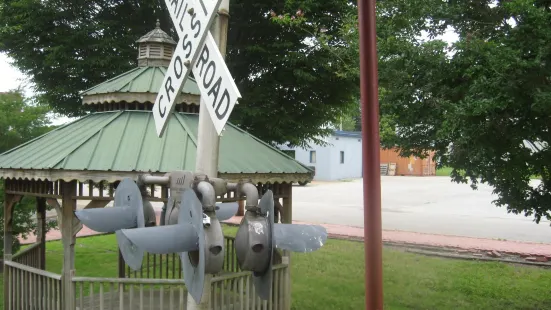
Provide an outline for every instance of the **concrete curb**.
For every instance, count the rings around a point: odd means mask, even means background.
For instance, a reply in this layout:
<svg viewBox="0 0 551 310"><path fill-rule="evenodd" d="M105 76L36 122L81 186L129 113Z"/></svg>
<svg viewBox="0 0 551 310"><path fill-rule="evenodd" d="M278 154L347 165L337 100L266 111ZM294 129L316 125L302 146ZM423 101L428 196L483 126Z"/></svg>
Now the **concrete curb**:
<svg viewBox="0 0 551 310"><path fill-rule="evenodd" d="M480 257L464 255L445 253L441 253L423 250L407 249L406 252L408 252L422 255L439 257L451 259L456 259L476 261L499 262L512 264L527 265L534 266L538 267L551 268L551 264L547 263L539 262L534 262L515 260L498 258L484 257Z"/></svg>

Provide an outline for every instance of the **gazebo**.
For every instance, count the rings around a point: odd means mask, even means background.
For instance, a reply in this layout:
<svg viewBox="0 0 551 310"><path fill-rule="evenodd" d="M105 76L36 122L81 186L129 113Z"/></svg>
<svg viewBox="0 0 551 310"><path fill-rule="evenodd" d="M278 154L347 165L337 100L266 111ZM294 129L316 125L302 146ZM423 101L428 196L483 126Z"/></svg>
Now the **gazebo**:
<svg viewBox="0 0 551 310"><path fill-rule="evenodd" d="M76 235L82 226L74 216L78 201L84 202L86 208L104 208L114 199L114 185L127 177L137 180L140 175L162 176L171 171L184 170L194 171L197 146L197 131L200 95L194 80L188 80L177 100L177 106L162 138L156 136L151 110L176 44L156 23L157 27L139 39L138 67L82 92L83 104L92 106L94 112L21 145L0 155L0 176L5 186L4 221L4 309L185 309L187 294L182 278L181 263L176 254L164 255L146 254L141 271L131 272L119 255L119 271L110 278L82 277L75 269L75 253ZM281 223L292 223L292 183L310 181L313 176L311 170L278 150L233 125L228 123L220 139L219 177L235 183L246 181L256 184L260 195L267 189L271 189L279 209ZM250 273L239 270L231 236L226 238L224 271L211 279L210 309L290 309L290 255L284 251L280 262L274 266L274 281L271 299L264 301L255 296ZM23 196L36 197L38 231L37 242L14 255L12 251L12 217L14 209ZM63 269L56 273L46 271L45 238L46 208L48 204L56 210L63 242ZM164 185L155 184L150 187L149 201L166 203L170 190ZM229 191L216 199L223 202L244 200L234 191Z"/></svg>

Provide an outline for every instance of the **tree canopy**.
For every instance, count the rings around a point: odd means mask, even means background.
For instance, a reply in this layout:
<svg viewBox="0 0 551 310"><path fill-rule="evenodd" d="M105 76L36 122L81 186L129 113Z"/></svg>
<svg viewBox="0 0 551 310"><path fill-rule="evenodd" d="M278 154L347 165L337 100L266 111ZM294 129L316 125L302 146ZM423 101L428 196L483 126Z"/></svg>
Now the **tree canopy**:
<svg viewBox="0 0 551 310"><path fill-rule="evenodd" d="M420 1L387 0L377 3L377 15L381 126L382 143L388 147L398 147L403 155L422 156L435 149L440 166L453 167L452 177L455 182L470 182L474 189L481 182L491 185L498 197L494 202L499 206L506 206L508 211L533 216L537 223L543 218L550 219L551 201L550 180L551 152L549 148L551 117L551 1L525 0L492 1L474 0L438 1L434 0ZM347 42L341 46L320 44L348 61L339 69L342 75L359 75L357 15L350 15L339 36ZM435 37L447 29L455 31L459 39L451 44ZM539 176L542 181L534 181L533 176Z"/></svg>
<svg viewBox="0 0 551 310"><path fill-rule="evenodd" d="M50 108L46 105L34 102L29 99L24 97L20 89L4 93L0 93L0 154L33 138L43 134L51 130L50 126L50 121L47 115Z"/></svg>
<svg viewBox="0 0 551 310"><path fill-rule="evenodd" d="M243 97L229 120L268 142L301 145L310 139L316 140L327 131L323 126L336 120L343 108L348 105L356 84L350 77L337 75L333 69L336 61L330 51L315 48L307 41L323 28L329 34L338 32L345 14L352 9L347 0L305 1L288 0L276 2L270 1L232 0L226 61ZM12 57L16 67L30 76L43 100L49 103L56 112L69 116L78 116L86 112L77 93L136 66L137 48L135 41L154 27L156 18L161 19L161 27L176 39L177 35L163 1L125 1L105 0L83 1L0 0L0 50ZM313 23L299 29L272 22L270 12L299 11Z"/></svg>
<svg viewBox="0 0 551 310"><path fill-rule="evenodd" d="M4 93L0 93L0 154L8 150L45 133L52 129L49 118L47 116L49 109L48 107L24 97L20 89ZM30 233L36 231L37 224L33 217L36 211L35 199L32 197L24 197L20 203L14 208L13 231L13 235L25 237ZM3 224L4 218L3 214L4 210L3 204L4 198L3 182L0 182L0 243L3 243ZM21 247L18 238L13 238L13 249L14 253ZM55 227L54 223L49 223L48 227ZM0 249L3 253L3 246Z"/></svg>

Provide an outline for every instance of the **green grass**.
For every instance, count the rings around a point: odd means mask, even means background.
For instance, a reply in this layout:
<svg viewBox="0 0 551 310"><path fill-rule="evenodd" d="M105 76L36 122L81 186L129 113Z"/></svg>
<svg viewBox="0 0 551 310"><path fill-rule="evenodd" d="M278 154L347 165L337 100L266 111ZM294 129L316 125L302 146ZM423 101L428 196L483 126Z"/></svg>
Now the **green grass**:
<svg viewBox="0 0 551 310"><path fill-rule="evenodd" d="M436 170L436 176L450 176L453 169L450 167L443 167Z"/></svg>
<svg viewBox="0 0 551 310"><path fill-rule="evenodd" d="M454 168L448 167L443 167L436 170L436 176L450 176L453 169ZM534 179L541 179L541 176L537 175L533 175L529 178Z"/></svg>
<svg viewBox="0 0 551 310"><path fill-rule="evenodd" d="M548 292L551 285L551 270L492 262L477 262L428 257L392 249L385 249L383 255L385 309L551 309L551 296ZM363 243L338 240L328 240L327 244L317 252L292 255L292 309L364 309L364 252ZM117 248L114 234L104 236L76 239L76 275L81 276L112 277L117 276ZM47 270L57 273L61 272L62 247L60 242L48 242L47 247ZM235 234L236 228L224 228L227 234Z"/></svg>

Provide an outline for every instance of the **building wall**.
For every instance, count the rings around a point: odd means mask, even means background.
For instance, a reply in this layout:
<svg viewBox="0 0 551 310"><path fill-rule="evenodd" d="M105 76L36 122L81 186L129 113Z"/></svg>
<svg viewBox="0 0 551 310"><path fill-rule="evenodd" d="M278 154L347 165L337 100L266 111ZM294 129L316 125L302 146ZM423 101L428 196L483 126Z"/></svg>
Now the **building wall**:
<svg viewBox="0 0 551 310"><path fill-rule="evenodd" d="M435 175L435 162L433 156L434 156L433 152L428 158L422 159L414 156L408 157L400 157L398 150L392 149L384 149L380 148L380 164L396 163L396 176L405 176L409 175L416 176L422 176Z"/></svg>
<svg viewBox="0 0 551 310"><path fill-rule="evenodd" d="M311 148L306 149L300 148L292 149L296 160L308 166L313 166L317 169L313 180L328 181L351 178L360 178L362 175L362 166L361 139L357 137L330 136L324 140L330 145L324 147L311 143ZM315 151L316 163L311 163L310 161L311 151ZM344 163L340 163L341 155L341 151L344 152ZM289 148L281 147L282 150L290 150Z"/></svg>
<svg viewBox="0 0 551 310"><path fill-rule="evenodd" d="M332 136L330 142L332 144L331 151L331 157L329 161L331 166L331 171L330 180L335 180L353 178L362 178L362 144L361 139L354 137ZM344 155L344 163L341 163L341 151Z"/></svg>
<svg viewBox="0 0 551 310"><path fill-rule="evenodd" d="M299 148L295 149L295 159L304 164L308 166L314 166L316 172L313 180L330 180L331 176L331 168L329 164L331 156L331 149L326 147L321 147L317 145L312 145L312 148L305 149ZM315 163L310 162L310 155L311 151L315 151Z"/></svg>
<svg viewBox="0 0 551 310"><path fill-rule="evenodd" d="M293 150L295 159L308 166L314 166L316 170L314 180L327 181L362 177L362 144L359 134L342 132L324 139L330 145L323 147L310 143L311 148L307 149L298 148L292 149L282 146L279 147L283 150ZM380 163L385 164L394 163L396 166L395 176L432 176L436 175L435 163L433 153L427 158L421 159L414 156L408 157L400 157L397 149L384 149L380 148ZM316 151L316 163L310 163L310 151ZM340 164L340 151L344 152L344 163Z"/></svg>

